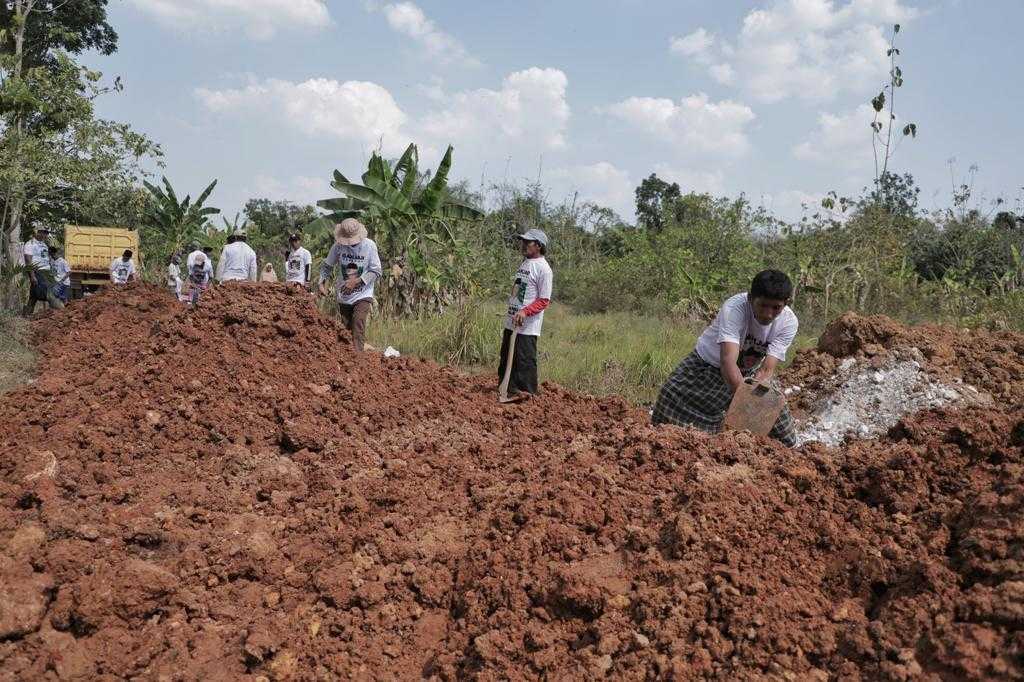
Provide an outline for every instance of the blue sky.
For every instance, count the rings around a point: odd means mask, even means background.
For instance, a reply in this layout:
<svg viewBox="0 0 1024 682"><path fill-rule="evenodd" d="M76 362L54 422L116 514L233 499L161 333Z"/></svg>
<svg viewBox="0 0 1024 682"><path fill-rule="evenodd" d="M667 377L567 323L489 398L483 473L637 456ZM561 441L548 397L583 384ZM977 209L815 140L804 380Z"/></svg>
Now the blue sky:
<svg viewBox="0 0 1024 682"><path fill-rule="evenodd" d="M168 176L178 191L196 194L213 178L220 180L212 202L232 216L250 196L311 202L334 194L327 184L333 168L358 176L373 148L394 156L412 140L421 147L421 167L433 166L448 143L455 144L454 175L475 185L540 179L556 201L578 194L632 218L633 188L652 171L688 190L746 196L791 219L829 190L853 195L874 177L867 103L886 80L885 37L896 21L906 85L897 92L897 116L918 125L919 137L899 143L891 168L917 177L925 209L948 206L952 172L959 183L975 165L975 202L983 206L999 196L1014 204L1024 184L1018 161L1024 142L1019 112L1024 102L1016 33L1024 20L1021 0L622 0L486 2L427 0L114 0L109 17L120 35L120 50L111 57L87 56L85 61L110 77L121 75L127 89L99 101L100 115L129 122L164 146Z"/></svg>

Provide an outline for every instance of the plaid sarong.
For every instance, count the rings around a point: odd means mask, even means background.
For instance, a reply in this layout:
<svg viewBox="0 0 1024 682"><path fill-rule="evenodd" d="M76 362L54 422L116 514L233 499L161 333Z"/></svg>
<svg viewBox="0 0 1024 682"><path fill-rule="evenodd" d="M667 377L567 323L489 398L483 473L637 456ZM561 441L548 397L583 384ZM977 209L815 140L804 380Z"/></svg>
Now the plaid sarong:
<svg viewBox="0 0 1024 682"><path fill-rule="evenodd" d="M720 433L725 415L732 400L733 392L722 376L720 369L704 361L695 350L680 363L662 386L652 414L653 424L667 423L682 426L692 426L711 433ZM769 436L790 447L796 444L795 428L788 407L784 407ZM756 371L756 367L743 374L749 377Z"/></svg>

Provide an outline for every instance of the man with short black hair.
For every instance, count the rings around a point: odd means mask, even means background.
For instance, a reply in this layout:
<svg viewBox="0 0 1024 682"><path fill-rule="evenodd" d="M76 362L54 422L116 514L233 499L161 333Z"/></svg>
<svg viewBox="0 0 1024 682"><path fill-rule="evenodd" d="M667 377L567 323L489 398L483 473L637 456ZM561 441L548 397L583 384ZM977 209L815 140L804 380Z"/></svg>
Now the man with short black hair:
<svg viewBox="0 0 1024 682"><path fill-rule="evenodd" d="M123 253L121 257L113 260L110 267L110 277L113 284L123 285L136 279L136 269L132 259L133 253L131 249L126 249Z"/></svg>
<svg viewBox="0 0 1024 682"><path fill-rule="evenodd" d="M301 233L296 232L289 236L289 248L285 256L285 282L296 283L308 288L310 284L312 258L310 252L301 245L302 238Z"/></svg>
<svg viewBox="0 0 1024 682"><path fill-rule="evenodd" d="M778 270L765 270L755 275L749 291L729 298L722 306L713 322L704 330L693 352L684 359L663 385L653 411L652 420L655 424L670 423L682 426L689 425L713 433L718 433L737 387L748 379L764 384L770 382L779 363L785 361L787 350L797 334L798 322L796 315L788 306L793 288L788 276ZM769 435L791 448L797 442L791 414L785 407Z"/></svg>
<svg viewBox="0 0 1024 682"><path fill-rule="evenodd" d="M509 345L515 340L507 390L508 394L538 394L538 363L537 344L543 322L543 313L551 301L553 282L553 272L545 257L548 238L541 229L531 229L517 236L524 258L515 275L501 344L498 373L499 382L503 382L508 366Z"/></svg>
<svg viewBox="0 0 1024 682"><path fill-rule="evenodd" d="M71 290L70 273L71 270L68 262L63 256L59 248L55 246L49 246L49 252L51 263L51 269L54 279L54 283L52 293L65 304L69 302Z"/></svg>

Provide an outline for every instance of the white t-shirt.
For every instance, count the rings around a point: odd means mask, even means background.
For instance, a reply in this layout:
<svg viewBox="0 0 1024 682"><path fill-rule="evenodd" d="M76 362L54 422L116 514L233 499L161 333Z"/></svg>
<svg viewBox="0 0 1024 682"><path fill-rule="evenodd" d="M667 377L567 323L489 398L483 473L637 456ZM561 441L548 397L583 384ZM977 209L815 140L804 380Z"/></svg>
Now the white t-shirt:
<svg viewBox="0 0 1024 682"><path fill-rule="evenodd" d="M181 285L180 272L180 268L178 264L170 263L167 269L167 286L173 286L179 289Z"/></svg>
<svg viewBox="0 0 1024 682"><path fill-rule="evenodd" d="M54 276L56 283L65 286L70 286L70 267L68 262L62 257L57 257L52 263Z"/></svg>
<svg viewBox="0 0 1024 682"><path fill-rule="evenodd" d="M703 360L717 367L721 366L721 342L731 342L739 345L738 365L741 371L749 371L758 365L767 354L781 361L786 359L787 350L797 334L798 322L796 315L788 306L769 325L763 325L756 320L746 292L729 298L722 306L712 324L706 328L697 342L696 351Z"/></svg>
<svg viewBox="0 0 1024 682"><path fill-rule="evenodd" d="M373 299L375 283L382 274L382 267L376 243L367 237L354 245L346 245L335 243L321 265L320 282L326 281L337 268L336 289L338 303L352 305L362 300ZM351 277L357 277L362 281L350 293L344 293L343 284Z"/></svg>
<svg viewBox="0 0 1024 682"><path fill-rule="evenodd" d="M38 240L33 237L24 246L24 254L30 257L32 265L39 270L49 270L51 266L49 254L49 248L46 243Z"/></svg>
<svg viewBox="0 0 1024 682"><path fill-rule="evenodd" d="M513 326L513 317L519 310L530 305L539 298L550 299L552 294L553 278L553 272L545 258L541 257L524 260L515 274L512 292L509 299L505 328L509 330L515 329L519 335L539 336L542 328L544 311L526 318L522 326L517 329Z"/></svg>
<svg viewBox="0 0 1024 682"><path fill-rule="evenodd" d="M311 267L312 259L310 252L301 246L288 254L285 265L286 281L304 284L307 282L306 275L306 270L307 266Z"/></svg>
<svg viewBox="0 0 1024 682"><path fill-rule="evenodd" d="M214 272L213 269L212 258L206 254L201 250L198 249L188 254L186 262L186 273L191 272L194 265L199 256L203 256L205 259L205 268L212 280Z"/></svg>
<svg viewBox="0 0 1024 682"><path fill-rule="evenodd" d="M245 241L237 241L225 246L221 254L217 270L218 280L222 282L240 280L257 281L258 274L256 253Z"/></svg>
<svg viewBox="0 0 1024 682"><path fill-rule="evenodd" d="M116 284L123 284L127 283L129 279L135 272L134 260L129 259L126 263L121 256L112 261L110 268L112 282Z"/></svg>

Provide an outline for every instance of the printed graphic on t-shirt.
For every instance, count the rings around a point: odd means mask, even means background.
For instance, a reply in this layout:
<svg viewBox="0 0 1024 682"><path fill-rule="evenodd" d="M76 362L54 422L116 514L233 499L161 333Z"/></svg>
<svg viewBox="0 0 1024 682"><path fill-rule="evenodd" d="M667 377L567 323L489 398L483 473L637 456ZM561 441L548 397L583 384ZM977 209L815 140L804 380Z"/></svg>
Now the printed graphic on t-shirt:
<svg viewBox="0 0 1024 682"><path fill-rule="evenodd" d="M364 269L362 266L354 262L348 262L344 264L343 272L345 282L353 278L359 278L363 275ZM361 281L353 291L357 291L365 285L365 283Z"/></svg>
<svg viewBox="0 0 1024 682"><path fill-rule="evenodd" d="M125 262L121 261L115 267L115 278L120 282L126 282L128 278L129 274L129 264Z"/></svg>
<svg viewBox="0 0 1024 682"><path fill-rule="evenodd" d="M748 334L741 345L740 352L737 359L737 363L741 370L745 371L752 369L760 363L767 354L768 346L766 342Z"/></svg>
<svg viewBox="0 0 1024 682"><path fill-rule="evenodd" d="M302 266L303 268L302 260L299 256L293 255L289 260L287 266L288 274L291 276L296 276L302 273Z"/></svg>
<svg viewBox="0 0 1024 682"><path fill-rule="evenodd" d="M513 315L524 307L525 298L528 286L528 282L529 272L520 268L516 274L513 285L513 289L511 297L513 299L508 308L508 314Z"/></svg>

